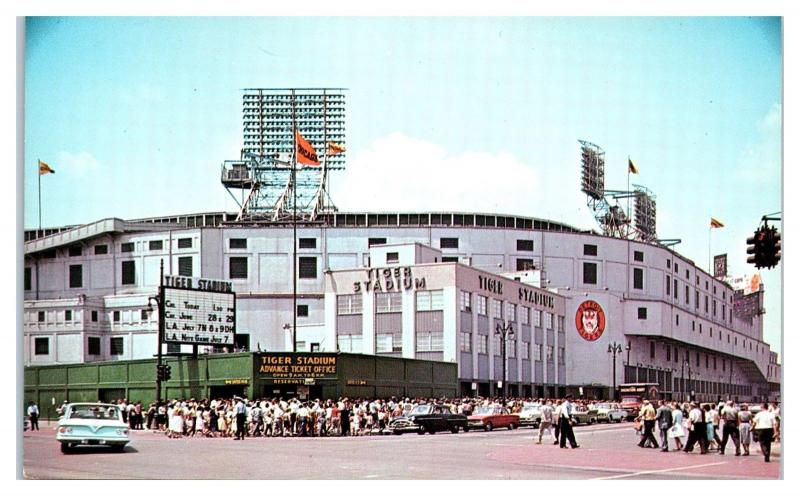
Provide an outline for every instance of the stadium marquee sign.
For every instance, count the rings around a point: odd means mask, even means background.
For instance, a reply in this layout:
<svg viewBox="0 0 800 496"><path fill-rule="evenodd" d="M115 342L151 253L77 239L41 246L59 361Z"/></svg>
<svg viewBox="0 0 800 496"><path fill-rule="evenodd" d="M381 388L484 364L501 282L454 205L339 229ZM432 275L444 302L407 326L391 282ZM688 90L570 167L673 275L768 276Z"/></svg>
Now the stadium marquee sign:
<svg viewBox="0 0 800 496"><path fill-rule="evenodd" d="M164 332L163 341L167 343L202 345L233 345L235 334L236 308L236 299L230 282L178 276L165 276L162 289L164 320Z"/></svg>

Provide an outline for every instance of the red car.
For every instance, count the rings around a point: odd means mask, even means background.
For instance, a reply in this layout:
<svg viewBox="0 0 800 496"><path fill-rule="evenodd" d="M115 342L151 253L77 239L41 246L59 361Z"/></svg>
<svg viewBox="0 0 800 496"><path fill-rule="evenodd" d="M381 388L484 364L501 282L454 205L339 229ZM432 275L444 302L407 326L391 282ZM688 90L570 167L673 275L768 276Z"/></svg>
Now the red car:
<svg viewBox="0 0 800 496"><path fill-rule="evenodd" d="M505 427L509 429L516 429L520 424L520 420L519 415L510 413L507 409L500 406L482 406L476 408L472 415L468 416L468 429L482 429L490 431L496 428L500 428Z"/></svg>

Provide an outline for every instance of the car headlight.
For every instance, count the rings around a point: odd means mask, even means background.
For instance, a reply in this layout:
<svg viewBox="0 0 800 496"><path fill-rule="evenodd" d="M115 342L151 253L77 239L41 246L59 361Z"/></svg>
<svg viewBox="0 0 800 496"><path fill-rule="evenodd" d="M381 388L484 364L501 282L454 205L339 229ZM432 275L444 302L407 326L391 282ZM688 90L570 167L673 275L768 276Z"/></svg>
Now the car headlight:
<svg viewBox="0 0 800 496"><path fill-rule="evenodd" d="M127 435L129 431L128 429L117 429L116 431L117 435Z"/></svg>

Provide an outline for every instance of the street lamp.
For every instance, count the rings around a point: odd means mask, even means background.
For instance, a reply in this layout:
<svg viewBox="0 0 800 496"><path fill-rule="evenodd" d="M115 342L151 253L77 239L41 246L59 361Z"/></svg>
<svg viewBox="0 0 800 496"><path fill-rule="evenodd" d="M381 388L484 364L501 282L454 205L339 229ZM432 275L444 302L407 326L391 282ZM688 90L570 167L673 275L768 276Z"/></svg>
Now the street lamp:
<svg viewBox="0 0 800 496"><path fill-rule="evenodd" d="M691 383L691 365L688 359L684 359L681 365L681 397L683 401L684 392L686 391L686 384L684 380L684 366L688 367L688 382ZM691 401L691 394L689 398Z"/></svg>
<svg viewBox="0 0 800 496"><path fill-rule="evenodd" d="M506 339L514 337L514 333L512 323L508 322L509 323L497 323L495 331L495 335L499 336L501 340L502 379L502 393L503 405L505 405L506 395Z"/></svg>
<svg viewBox="0 0 800 496"><path fill-rule="evenodd" d="M163 286L164 276L163 278L164 262L161 258L160 267L160 278L159 291L157 296L148 296L147 313L152 315L153 309L152 301L156 303L158 310L157 352L156 397L156 403L160 405L162 388L161 380L162 360L162 345L164 325L164 290Z"/></svg>
<svg viewBox="0 0 800 496"><path fill-rule="evenodd" d="M613 386L613 391L612 396L615 401L617 397L616 388L616 358L617 354L621 354L623 350L622 346L615 342L608 345L607 353L612 354L613 366L613 372L612 376Z"/></svg>

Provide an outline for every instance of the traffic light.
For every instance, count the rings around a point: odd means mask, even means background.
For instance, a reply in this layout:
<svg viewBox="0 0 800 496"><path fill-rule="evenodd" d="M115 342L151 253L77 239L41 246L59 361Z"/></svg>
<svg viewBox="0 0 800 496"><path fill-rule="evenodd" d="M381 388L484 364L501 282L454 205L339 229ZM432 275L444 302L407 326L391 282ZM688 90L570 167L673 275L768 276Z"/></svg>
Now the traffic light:
<svg viewBox="0 0 800 496"><path fill-rule="evenodd" d="M748 248L747 249L747 253L749 256L746 263L753 264L758 268L766 267L766 253L767 229L763 227L755 231L753 236L747 239Z"/></svg>
<svg viewBox="0 0 800 496"><path fill-rule="evenodd" d="M164 381L164 365L160 364L158 365L157 366L157 380L161 382L162 381Z"/></svg>
<svg viewBox="0 0 800 496"><path fill-rule="evenodd" d="M171 366L169 365L163 365L164 369L163 368L164 372L163 381L167 381L171 379Z"/></svg>
<svg viewBox="0 0 800 496"><path fill-rule="evenodd" d="M767 268L771 268L776 267L781 258L781 235L773 225L768 231L766 239L767 240L765 252L766 264Z"/></svg>

